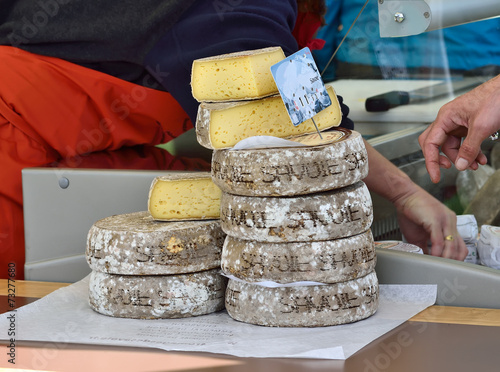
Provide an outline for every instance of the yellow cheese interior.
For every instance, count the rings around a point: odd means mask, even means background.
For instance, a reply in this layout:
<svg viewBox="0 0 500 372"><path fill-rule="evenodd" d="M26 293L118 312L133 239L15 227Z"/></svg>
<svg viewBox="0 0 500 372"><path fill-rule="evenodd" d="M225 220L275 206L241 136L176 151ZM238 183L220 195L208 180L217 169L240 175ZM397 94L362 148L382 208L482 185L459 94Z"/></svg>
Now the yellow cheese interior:
<svg viewBox="0 0 500 372"><path fill-rule="evenodd" d="M220 214L220 202L221 190L212 182L211 178L203 178L205 179L177 180L169 180L157 179L150 192L148 203L148 209L154 219L160 220L193 219L200 219L219 218Z"/></svg>
<svg viewBox="0 0 500 372"><path fill-rule="evenodd" d="M314 124L310 119L297 126L293 125L280 95L264 99L251 101L243 105L236 106L222 110L212 111L210 119L210 141L214 149L232 147L240 141L246 138L254 136L263 135L285 138L306 133L311 133L316 131ZM340 125L342 115L338 101L332 88L328 86L327 90L332 100L332 104L313 117L320 130L329 128Z"/></svg>
<svg viewBox="0 0 500 372"><path fill-rule="evenodd" d="M231 58L223 59L202 60L194 61L192 72L192 93L195 99L199 101L220 101L235 100L247 98L255 98L277 93L278 91L270 70L271 66L285 58L283 51L279 48L273 49L263 53L244 55Z"/></svg>

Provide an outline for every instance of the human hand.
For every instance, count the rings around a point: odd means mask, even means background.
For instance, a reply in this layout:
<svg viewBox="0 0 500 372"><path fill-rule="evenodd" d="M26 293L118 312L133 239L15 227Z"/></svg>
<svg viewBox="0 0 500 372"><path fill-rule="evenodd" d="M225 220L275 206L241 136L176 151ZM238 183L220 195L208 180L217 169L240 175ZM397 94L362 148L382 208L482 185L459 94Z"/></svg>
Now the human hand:
<svg viewBox="0 0 500 372"><path fill-rule="evenodd" d="M468 168L476 170L480 164L485 165L487 160L480 148L482 142L492 134L500 129L500 75L493 79L448 103L441 108L435 121L420 135L419 140L425 159L427 170L433 182L437 183L440 178L440 167L449 168L453 162L458 170L464 170ZM440 155L440 149L445 155Z"/></svg>
<svg viewBox="0 0 500 372"><path fill-rule="evenodd" d="M468 251L464 242L457 230L456 223L457 219L455 213L421 188L417 188L415 192L399 199L394 203L398 211L398 220L401 231L407 241L422 248L427 253L427 243L430 239L432 245L430 252L431 255L463 261L466 258Z"/></svg>

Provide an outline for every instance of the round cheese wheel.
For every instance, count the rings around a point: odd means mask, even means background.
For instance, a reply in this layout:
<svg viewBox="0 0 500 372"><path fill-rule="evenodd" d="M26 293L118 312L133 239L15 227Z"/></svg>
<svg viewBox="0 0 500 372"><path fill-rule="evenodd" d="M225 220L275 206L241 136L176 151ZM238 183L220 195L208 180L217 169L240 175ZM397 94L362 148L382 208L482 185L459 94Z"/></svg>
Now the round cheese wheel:
<svg viewBox="0 0 500 372"><path fill-rule="evenodd" d="M182 318L207 314L224 309L224 297L227 279L220 275L219 268L195 273L175 275L135 276L108 274L95 271L91 272L89 283L89 302L92 309L101 314L116 317L148 319L167 318Z"/></svg>
<svg viewBox="0 0 500 372"><path fill-rule="evenodd" d="M249 282L273 281L279 283L287 283L303 281L310 281L324 283L331 283L342 282L364 276L373 271L376 263L375 246L371 230L364 233L346 238L333 240L306 242L272 243L242 240L227 235L222 252L221 266L224 273Z"/></svg>
<svg viewBox="0 0 500 372"><path fill-rule="evenodd" d="M223 193L221 197L221 227L227 234L241 239L268 242L281 242L331 240L359 234L368 230L373 222L373 210L370 194L364 182L360 181L355 184L347 187L326 192L294 197L258 197L242 196Z"/></svg>
<svg viewBox="0 0 500 372"><path fill-rule="evenodd" d="M233 319L244 322L259 325L277 327L315 327L336 325L354 322L368 317L376 312L378 305L378 281L374 271L366 276L349 281L334 284L311 286L294 286L271 288L247 283L237 280L229 280L226 295L226 308L228 313Z"/></svg>
<svg viewBox="0 0 500 372"><path fill-rule="evenodd" d="M215 150L212 159L212 180L223 192L239 195L254 196L282 196L301 195L330 190L347 186L357 182L366 177L368 173L368 161L366 149L361 135L357 132L340 128L322 134L323 140L319 138L318 134L311 134L294 138L295 142L318 144L305 146L239 150Z"/></svg>
<svg viewBox="0 0 500 372"><path fill-rule="evenodd" d="M220 226L219 220L187 221L171 222L155 221L148 212L138 212L107 217L96 222L89 231L87 240L86 257L89 264L93 270L115 274L130 275L159 275L195 272L219 267L221 252L225 236Z"/></svg>

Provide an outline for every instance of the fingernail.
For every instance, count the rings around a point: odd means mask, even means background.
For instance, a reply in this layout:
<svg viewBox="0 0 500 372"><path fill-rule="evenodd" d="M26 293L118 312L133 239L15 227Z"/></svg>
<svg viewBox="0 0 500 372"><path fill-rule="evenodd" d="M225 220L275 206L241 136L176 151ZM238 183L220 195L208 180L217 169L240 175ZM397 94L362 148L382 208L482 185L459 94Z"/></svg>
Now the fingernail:
<svg viewBox="0 0 500 372"><path fill-rule="evenodd" d="M460 158L456 161L455 165L457 170L461 171L465 170L468 166L468 164L467 160L463 159L464 158Z"/></svg>

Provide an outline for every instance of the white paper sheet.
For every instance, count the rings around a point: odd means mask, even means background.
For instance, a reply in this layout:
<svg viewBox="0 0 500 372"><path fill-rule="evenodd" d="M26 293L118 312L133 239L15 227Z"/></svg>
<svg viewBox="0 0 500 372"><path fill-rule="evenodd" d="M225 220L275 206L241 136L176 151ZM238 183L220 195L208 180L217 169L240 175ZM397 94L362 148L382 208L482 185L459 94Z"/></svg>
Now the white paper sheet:
<svg viewBox="0 0 500 372"><path fill-rule="evenodd" d="M96 313L88 306L88 277L70 286L62 288L43 298L16 311L0 315L0 329L7 330L10 324L9 315L15 314L16 326L16 340L67 343L75 343L153 348L176 351L197 351L227 354L242 357L283 357L337 359L346 359L372 341L393 329L416 314L435 303L437 290L436 285L380 285L380 305L376 314L369 318L355 323L340 326L313 328L269 328L242 323L232 320L225 311L198 317L183 319L144 320L113 318ZM7 331L0 332L0 339L7 339Z"/></svg>

